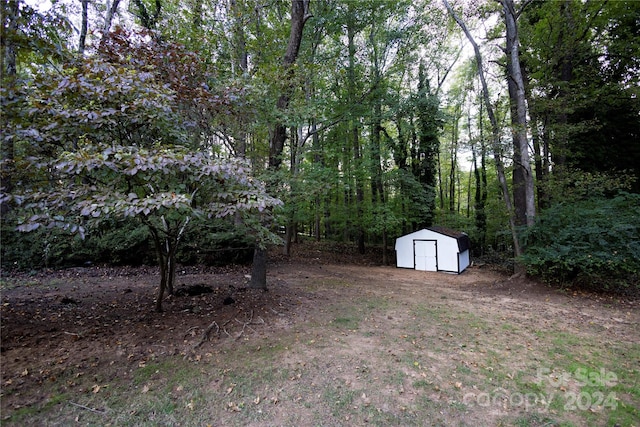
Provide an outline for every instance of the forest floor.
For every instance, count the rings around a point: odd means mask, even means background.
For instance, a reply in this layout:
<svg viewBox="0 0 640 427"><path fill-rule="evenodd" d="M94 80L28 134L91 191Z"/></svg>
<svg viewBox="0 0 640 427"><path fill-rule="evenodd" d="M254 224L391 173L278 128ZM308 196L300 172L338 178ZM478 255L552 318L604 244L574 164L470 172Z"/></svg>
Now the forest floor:
<svg viewBox="0 0 640 427"><path fill-rule="evenodd" d="M176 280L178 289L210 288L208 293L170 297L165 301L163 314L152 311L159 276L156 268L95 266L2 277L1 301L1 424L8 426L94 425L99 426L340 426L365 425L396 426L583 425L640 426L640 301L558 290L523 278L511 278L487 266L470 268L460 275L421 272L380 266L376 255L358 256L348 246L297 244L291 257L273 256L268 267L268 291L246 289L249 267L180 267Z"/></svg>

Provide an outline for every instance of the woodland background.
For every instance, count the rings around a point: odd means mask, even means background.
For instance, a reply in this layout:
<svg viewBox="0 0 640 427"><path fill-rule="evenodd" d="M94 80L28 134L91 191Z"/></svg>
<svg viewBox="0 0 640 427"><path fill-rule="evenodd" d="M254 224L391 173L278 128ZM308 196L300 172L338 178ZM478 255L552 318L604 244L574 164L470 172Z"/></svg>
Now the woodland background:
<svg viewBox="0 0 640 427"><path fill-rule="evenodd" d="M251 262L264 268L266 248L280 244L286 254L297 238L351 243L360 252L381 250L381 263L392 263L394 238L423 227L437 225L465 231L472 239L473 259L507 266L553 282L615 292L637 291L640 268L640 104L640 1L408 1L200 0L60 1L49 4L2 0L2 268L27 270L89 263L148 264L159 262L170 291L174 264L215 264ZM254 268L252 284L264 283L264 270Z"/></svg>

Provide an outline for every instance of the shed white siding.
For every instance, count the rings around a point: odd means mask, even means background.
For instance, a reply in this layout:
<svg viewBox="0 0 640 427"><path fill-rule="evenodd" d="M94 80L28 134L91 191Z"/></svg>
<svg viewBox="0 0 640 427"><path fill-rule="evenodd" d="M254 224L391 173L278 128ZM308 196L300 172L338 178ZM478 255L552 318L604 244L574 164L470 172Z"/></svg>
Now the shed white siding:
<svg viewBox="0 0 640 427"><path fill-rule="evenodd" d="M466 234L438 227L432 227L414 232L396 239L396 251L397 267L408 268L425 271L440 271L460 273L469 266L470 261L469 250L469 239Z"/></svg>

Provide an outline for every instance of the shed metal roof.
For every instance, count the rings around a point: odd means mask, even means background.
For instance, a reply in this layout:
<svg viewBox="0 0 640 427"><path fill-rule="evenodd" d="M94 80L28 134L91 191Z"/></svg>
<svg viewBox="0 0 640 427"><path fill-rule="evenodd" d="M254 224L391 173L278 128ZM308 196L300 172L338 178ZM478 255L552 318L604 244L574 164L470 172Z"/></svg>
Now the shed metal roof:
<svg viewBox="0 0 640 427"><path fill-rule="evenodd" d="M427 229L437 233L445 235L456 239L458 244L459 252L463 252L469 249L471 245L469 236L466 233L454 230L439 226L433 226L431 227L427 227Z"/></svg>

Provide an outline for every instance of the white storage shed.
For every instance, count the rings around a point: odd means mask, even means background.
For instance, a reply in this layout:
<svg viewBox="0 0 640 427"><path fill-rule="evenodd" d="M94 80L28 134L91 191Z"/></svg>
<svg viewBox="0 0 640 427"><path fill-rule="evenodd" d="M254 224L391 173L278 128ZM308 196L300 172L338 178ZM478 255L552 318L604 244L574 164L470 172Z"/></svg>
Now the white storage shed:
<svg viewBox="0 0 640 427"><path fill-rule="evenodd" d="M470 240L467 234L442 227L429 227L398 238L397 237L395 246L397 263L397 267L426 271L439 271L455 273L461 273L470 265Z"/></svg>

